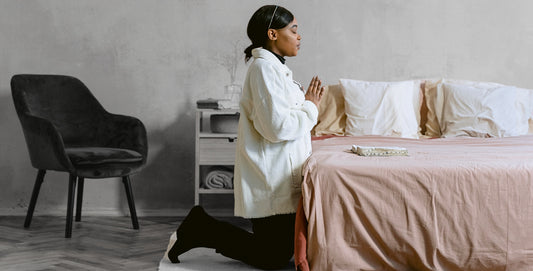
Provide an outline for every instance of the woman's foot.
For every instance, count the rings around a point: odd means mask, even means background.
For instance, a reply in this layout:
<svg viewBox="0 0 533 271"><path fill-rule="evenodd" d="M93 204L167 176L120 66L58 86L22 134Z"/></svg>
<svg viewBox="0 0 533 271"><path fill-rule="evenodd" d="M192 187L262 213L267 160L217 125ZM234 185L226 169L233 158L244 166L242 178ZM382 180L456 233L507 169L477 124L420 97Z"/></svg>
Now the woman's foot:
<svg viewBox="0 0 533 271"><path fill-rule="evenodd" d="M168 257L172 263L180 263L178 256L193 248L200 247L209 247L214 248L214 240L211 240L212 232L209 230L217 221L207 214L201 206L194 206L176 231L177 240L169 251L168 253Z"/></svg>

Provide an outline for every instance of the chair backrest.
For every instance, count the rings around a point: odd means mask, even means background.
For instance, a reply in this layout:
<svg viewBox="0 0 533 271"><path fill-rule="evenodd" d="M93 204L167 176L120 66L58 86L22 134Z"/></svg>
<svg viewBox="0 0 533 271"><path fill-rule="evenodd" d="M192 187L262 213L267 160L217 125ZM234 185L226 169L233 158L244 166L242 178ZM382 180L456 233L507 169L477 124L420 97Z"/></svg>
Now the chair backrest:
<svg viewBox="0 0 533 271"><path fill-rule="evenodd" d="M66 145L78 145L79 142L84 142L91 141L101 120L108 114L86 86L78 79L70 76L60 75L24 74L20 74L12 77L11 86L13 98L17 112L22 121L24 115L30 115L49 120L57 129L61 135Z"/></svg>

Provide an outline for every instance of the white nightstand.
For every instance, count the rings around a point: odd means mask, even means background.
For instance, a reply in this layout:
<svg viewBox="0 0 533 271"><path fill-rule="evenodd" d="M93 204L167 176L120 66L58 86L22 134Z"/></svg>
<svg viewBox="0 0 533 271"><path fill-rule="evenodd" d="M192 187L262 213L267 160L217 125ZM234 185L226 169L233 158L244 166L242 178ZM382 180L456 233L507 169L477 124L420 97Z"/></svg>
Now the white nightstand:
<svg viewBox="0 0 533 271"><path fill-rule="evenodd" d="M197 109L196 114L195 160L195 205L200 204L200 194L232 194L234 189L207 189L201 187L202 178L205 178L206 170L201 170L214 166L227 166L233 168L235 160L235 150L237 137L237 133L215 133L210 130L210 116L218 114L236 114L240 111L237 109Z"/></svg>

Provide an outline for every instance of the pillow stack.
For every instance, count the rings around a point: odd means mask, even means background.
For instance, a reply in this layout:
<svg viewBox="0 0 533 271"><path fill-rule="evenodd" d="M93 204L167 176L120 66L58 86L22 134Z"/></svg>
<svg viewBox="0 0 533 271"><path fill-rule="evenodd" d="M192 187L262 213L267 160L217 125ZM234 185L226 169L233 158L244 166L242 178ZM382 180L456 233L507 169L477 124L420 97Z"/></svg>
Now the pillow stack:
<svg viewBox="0 0 533 271"><path fill-rule="evenodd" d="M474 137L502 137L524 135L528 133L529 126L528 121L531 116L531 95L529 90L504 85L496 83L459 80L442 79L434 82L426 82L425 92L428 108L427 135L433 137L469 136Z"/></svg>
<svg viewBox="0 0 533 271"><path fill-rule="evenodd" d="M313 135L375 135L392 136L408 138L469 136L474 137L501 137L525 135L529 133L533 117L533 90L526 89L494 83L447 79L429 80L415 80L392 82L376 82L347 79L340 79L340 84L330 86L319 108L319 121L313 131Z"/></svg>

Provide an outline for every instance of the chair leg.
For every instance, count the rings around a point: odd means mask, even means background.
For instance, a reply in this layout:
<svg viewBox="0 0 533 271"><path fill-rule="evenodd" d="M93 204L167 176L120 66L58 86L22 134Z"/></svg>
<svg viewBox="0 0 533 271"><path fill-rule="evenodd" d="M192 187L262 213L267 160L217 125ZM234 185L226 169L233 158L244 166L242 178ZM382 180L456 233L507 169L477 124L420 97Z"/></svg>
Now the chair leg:
<svg viewBox="0 0 533 271"><path fill-rule="evenodd" d="M81 214L83 198L84 182L84 178L82 177L78 177L78 182L77 195L76 202L77 200L76 206L76 210L75 221L79 222L80 220L81 222Z"/></svg>
<svg viewBox="0 0 533 271"><path fill-rule="evenodd" d="M67 209L66 225L65 232L65 238L70 238L72 233L73 211L75 196L76 186L76 182L77 178L75 175L71 174L70 173L69 180L68 202Z"/></svg>
<svg viewBox="0 0 533 271"><path fill-rule="evenodd" d="M24 226L26 229L30 226L33 215L37 200L40 190L41 185L44 179L44 176L46 172L46 170L39 169L38 171L33 190L32 194L25 221Z"/></svg>
<svg viewBox="0 0 533 271"><path fill-rule="evenodd" d="M132 190L131 184L129 176L123 176L122 179L125 189L126 193L132 221L133 227L135 229L139 229L139 225L137 217L136 212Z"/></svg>

